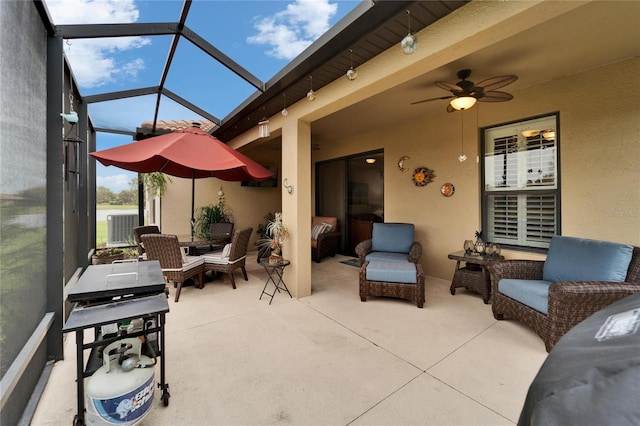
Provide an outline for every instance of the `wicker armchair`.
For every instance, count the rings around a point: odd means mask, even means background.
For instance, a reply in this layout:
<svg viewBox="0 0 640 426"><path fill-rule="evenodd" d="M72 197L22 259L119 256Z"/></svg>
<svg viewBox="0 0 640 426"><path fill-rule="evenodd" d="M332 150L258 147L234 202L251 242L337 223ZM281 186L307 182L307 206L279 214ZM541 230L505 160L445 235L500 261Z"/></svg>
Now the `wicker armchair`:
<svg viewBox="0 0 640 426"><path fill-rule="evenodd" d="M616 301L634 293L640 292L640 247L634 247L625 282L595 281L574 281L554 282L550 284L548 294L548 311L546 315L499 292L499 283L501 279L542 280L545 261L519 260L508 260L492 262L487 266L491 276L492 294L492 308L494 317L499 320L510 318L519 320L534 330L542 338L548 353L563 335L576 325L594 313Z"/></svg>
<svg viewBox="0 0 640 426"><path fill-rule="evenodd" d="M254 228L248 227L243 229L235 231L230 244L228 247L229 252L225 254L225 249L214 251L203 255L205 271L212 271L225 273L229 276L233 289L236 289L234 274L235 269L241 268L245 281L248 281L248 278L245 266L249 240Z"/></svg>
<svg viewBox="0 0 640 426"><path fill-rule="evenodd" d="M342 235L340 229L340 223L338 219L334 217L328 217L314 216L312 219L312 234L313 232L313 227L323 223L327 223L331 225L331 229L318 235L316 239L311 239L311 247L312 259L319 264L323 258L330 256L334 257L336 254L340 245Z"/></svg>
<svg viewBox="0 0 640 426"><path fill-rule="evenodd" d="M148 225L146 226L142 226L134 227L133 230L134 238L137 245L138 253L139 257L143 257L145 250L144 246L142 242L141 236L147 234L161 234L159 227L156 225Z"/></svg>
<svg viewBox="0 0 640 426"><path fill-rule="evenodd" d="M386 236L388 229L392 229L396 226L414 226L409 224L387 223L373 223L373 238L362 241L355 248L356 253L358 256L359 263L362 267L366 260L373 260L366 257L373 253L377 253L373 249L375 245L373 240L376 238L376 235L382 236ZM414 241L406 253L407 259L410 262L417 264L422 254L422 246L420 242Z"/></svg>
<svg viewBox="0 0 640 426"><path fill-rule="evenodd" d="M175 302L178 302L184 281L190 278L197 277L198 279L197 288L203 288L204 260L201 256L186 256L179 245L179 241L176 235L160 234L143 234L141 238L146 250L148 260L159 260L163 273L168 282L172 282L177 289L176 291Z"/></svg>

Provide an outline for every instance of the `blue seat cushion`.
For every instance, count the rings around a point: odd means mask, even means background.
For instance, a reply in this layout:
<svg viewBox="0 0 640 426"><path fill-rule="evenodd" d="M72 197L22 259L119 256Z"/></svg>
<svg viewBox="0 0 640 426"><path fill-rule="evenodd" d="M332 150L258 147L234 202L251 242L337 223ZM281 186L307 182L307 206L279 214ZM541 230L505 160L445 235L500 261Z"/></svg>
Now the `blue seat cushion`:
<svg viewBox="0 0 640 426"><path fill-rule="evenodd" d="M540 280L501 279L498 284L499 292L544 314L548 314L548 296L550 281Z"/></svg>
<svg viewBox="0 0 640 426"><path fill-rule="evenodd" d="M391 282L414 284L417 283L417 274L415 264L410 262L382 261L373 261L368 264L366 268L366 278L368 281Z"/></svg>
<svg viewBox="0 0 640 426"><path fill-rule="evenodd" d="M365 260L370 261L388 261L407 262L409 261L409 257L407 253L382 252L370 252L365 258Z"/></svg>
<svg viewBox="0 0 640 426"><path fill-rule="evenodd" d="M633 252L633 246L624 244L571 237L554 236L551 241L547 257L543 269L543 279L551 282L572 281L608 281L621 282L625 280Z"/></svg>
<svg viewBox="0 0 640 426"><path fill-rule="evenodd" d="M372 233L372 251L402 253L409 253L414 240L414 225L405 223L374 223Z"/></svg>

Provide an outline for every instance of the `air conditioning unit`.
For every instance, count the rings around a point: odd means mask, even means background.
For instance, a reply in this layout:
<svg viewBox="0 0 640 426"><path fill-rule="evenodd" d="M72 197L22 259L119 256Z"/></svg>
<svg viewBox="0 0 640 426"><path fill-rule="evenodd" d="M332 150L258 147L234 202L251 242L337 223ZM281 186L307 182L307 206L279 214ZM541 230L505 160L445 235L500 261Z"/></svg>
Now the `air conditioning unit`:
<svg viewBox="0 0 640 426"><path fill-rule="evenodd" d="M138 214L130 214L128 215L125 214L121 215L107 215L107 247L120 246L126 246L135 244L134 241L133 228L138 226Z"/></svg>

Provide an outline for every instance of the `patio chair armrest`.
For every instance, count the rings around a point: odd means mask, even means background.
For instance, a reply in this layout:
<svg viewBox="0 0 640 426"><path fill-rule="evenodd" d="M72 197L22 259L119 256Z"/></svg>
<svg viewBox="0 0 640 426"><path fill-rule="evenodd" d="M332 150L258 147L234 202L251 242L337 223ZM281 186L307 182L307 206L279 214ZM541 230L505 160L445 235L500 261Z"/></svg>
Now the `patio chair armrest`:
<svg viewBox="0 0 640 426"><path fill-rule="evenodd" d="M491 284L493 294L498 294L498 282L504 278L513 279L541 280L543 276L544 261L532 260L502 260L490 262L487 266L490 274Z"/></svg>
<svg viewBox="0 0 640 426"><path fill-rule="evenodd" d="M414 263L418 263L422 253L422 246L420 242L416 241L412 244L409 254L409 261Z"/></svg>
<svg viewBox="0 0 640 426"><path fill-rule="evenodd" d="M365 261L365 257L371 252L372 248L372 239L362 240L355 248L355 251L358 256L359 262L361 266L363 265Z"/></svg>

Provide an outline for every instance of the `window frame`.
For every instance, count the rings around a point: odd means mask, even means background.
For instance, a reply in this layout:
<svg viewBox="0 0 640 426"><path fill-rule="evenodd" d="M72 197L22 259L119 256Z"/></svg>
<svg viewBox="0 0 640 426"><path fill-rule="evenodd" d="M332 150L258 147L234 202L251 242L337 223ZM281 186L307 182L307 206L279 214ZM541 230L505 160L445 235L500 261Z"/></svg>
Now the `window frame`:
<svg viewBox="0 0 640 426"><path fill-rule="evenodd" d="M480 145L481 159L480 163L481 199L481 221L486 239L492 242L497 242L504 248L523 251L536 252L546 252L550 243L542 241L537 242L523 238L517 238L515 242L494 238L490 232L494 223L492 212L495 203L488 201L497 196L513 196L518 197L517 216L517 233L527 229L526 212L527 212L526 203L530 200L526 197L552 195L555 203L554 218L554 229L548 239L555 235L561 235L561 155L560 132L560 113L556 112L548 113L480 128ZM555 120L555 137L553 146L555 150L555 172L555 188L550 185L534 185L526 184L522 187L491 189L487 188L487 159L494 156L488 153L487 148L491 142L489 134L502 133L516 136L529 129L535 130L537 125L546 120ZM523 170L522 164L517 164L516 169L516 178L521 182L523 173L530 173ZM531 142L525 135L523 143ZM520 148L517 152L527 151L524 144L524 149ZM542 198L538 201L542 204L544 200ZM521 140L519 135L516 144ZM525 221L521 220L524 215ZM543 225L538 226L542 229Z"/></svg>

